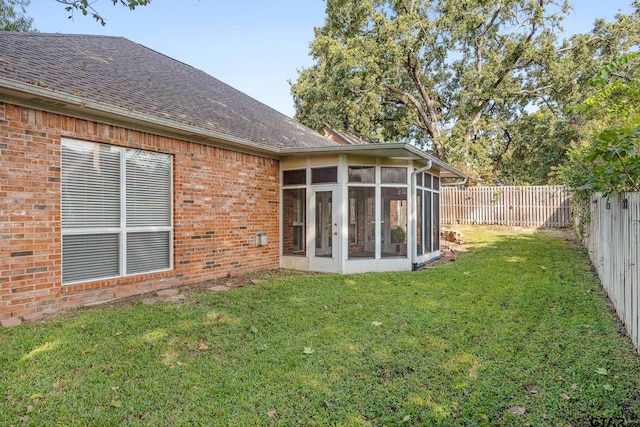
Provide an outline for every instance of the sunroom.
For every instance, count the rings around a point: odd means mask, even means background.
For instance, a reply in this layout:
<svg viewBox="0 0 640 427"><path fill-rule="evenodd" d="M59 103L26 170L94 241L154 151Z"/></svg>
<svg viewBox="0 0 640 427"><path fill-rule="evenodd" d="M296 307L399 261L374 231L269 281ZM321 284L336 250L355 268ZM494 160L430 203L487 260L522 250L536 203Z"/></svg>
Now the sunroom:
<svg viewBox="0 0 640 427"><path fill-rule="evenodd" d="M413 270L440 256L440 189L444 182L465 182L466 174L410 145L401 143L388 143L294 149L287 150L281 161L281 267L306 271L345 273Z"/></svg>

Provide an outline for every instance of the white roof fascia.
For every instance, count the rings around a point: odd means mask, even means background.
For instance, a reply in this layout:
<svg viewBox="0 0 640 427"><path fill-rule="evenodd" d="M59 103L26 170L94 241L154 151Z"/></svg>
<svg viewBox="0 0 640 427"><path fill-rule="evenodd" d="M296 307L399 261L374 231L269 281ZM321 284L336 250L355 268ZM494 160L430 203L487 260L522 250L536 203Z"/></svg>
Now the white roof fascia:
<svg viewBox="0 0 640 427"><path fill-rule="evenodd" d="M0 93L4 102L14 103L28 107L41 109L55 113L67 113L85 118L107 122L120 126L125 125L145 131L152 129L164 135L190 140L194 138L199 142L219 145L239 151L257 153L271 157L277 157L279 148L199 127L138 112L91 100L77 96L7 79L0 78Z"/></svg>
<svg viewBox="0 0 640 427"><path fill-rule="evenodd" d="M398 151L402 154L408 154L416 160L432 161L439 169L447 172L452 177L467 178L466 174L410 144L402 143L387 143L342 145L315 147L279 148L222 133L183 123L98 102L77 96L3 78L0 78L0 92L3 96L2 101L62 114L67 114L155 133L205 144L219 146L250 154L257 154L271 158L291 155L336 154L353 154L380 157L402 157L391 155L390 151Z"/></svg>
<svg viewBox="0 0 640 427"><path fill-rule="evenodd" d="M426 161L430 161L441 170L448 172L449 177L455 177L463 179L467 178L467 175L448 164L409 144L403 143L381 143L377 144L340 145L328 147L308 147L290 148L280 149L281 155L299 155L328 154L332 153L339 154L369 155L379 157L400 157L398 156L391 156L382 154L383 152L394 151L399 151L409 154L417 159L421 159Z"/></svg>

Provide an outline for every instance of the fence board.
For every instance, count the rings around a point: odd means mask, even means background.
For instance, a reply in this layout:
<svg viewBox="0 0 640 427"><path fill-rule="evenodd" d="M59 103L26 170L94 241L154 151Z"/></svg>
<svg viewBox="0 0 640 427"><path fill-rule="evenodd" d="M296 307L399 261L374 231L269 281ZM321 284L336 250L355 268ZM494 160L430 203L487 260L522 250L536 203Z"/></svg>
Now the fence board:
<svg viewBox="0 0 640 427"><path fill-rule="evenodd" d="M586 226L586 234L584 242L592 262L599 276L603 286L616 310L618 316L624 324L631 339L636 349L640 350L640 193L621 193L612 195L608 199L598 195L593 197L589 204L590 221ZM628 207L623 209L623 202L626 198Z"/></svg>
<svg viewBox="0 0 640 427"><path fill-rule="evenodd" d="M570 196L563 186L536 186L526 187L506 186L504 187L469 187L465 188L451 187L445 187L441 188L442 206L442 224L448 225L463 224L476 224L530 227L566 227L572 225L571 207Z"/></svg>

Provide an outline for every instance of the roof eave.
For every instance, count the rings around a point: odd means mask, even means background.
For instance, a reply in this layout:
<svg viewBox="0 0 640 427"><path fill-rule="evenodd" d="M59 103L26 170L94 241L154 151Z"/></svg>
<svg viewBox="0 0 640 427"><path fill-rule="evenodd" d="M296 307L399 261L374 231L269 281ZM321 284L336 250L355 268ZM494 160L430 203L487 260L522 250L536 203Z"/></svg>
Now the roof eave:
<svg viewBox="0 0 640 427"><path fill-rule="evenodd" d="M409 144L401 143L361 144L312 147L280 148L175 121L163 119L152 115L93 101L74 95L0 77L0 93L3 102L40 109L54 113L60 113L86 119L181 139L275 159L289 155L307 155L332 153L341 154L352 154L376 156L380 153L396 151L413 160L431 161L444 172L441 176L453 178L467 178L465 174L442 161ZM395 157L391 155L382 157Z"/></svg>
<svg viewBox="0 0 640 427"><path fill-rule="evenodd" d="M206 144L250 154L255 154L271 158L278 158L281 150L277 147L270 146L230 135L175 121L163 119L156 116L86 99L81 97L3 78L0 78L0 93L3 102L40 109L54 113L68 114L72 116L158 134L165 136Z"/></svg>
<svg viewBox="0 0 640 427"><path fill-rule="evenodd" d="M450 165L409 144L403 143L381 143L379 144L371 144L341 145L325 147L313 147L285 148L280 150L281 155L290 155L294 156L318 154L346 154L372 156L378 157L380 153L388 153L391 151L396 151L403 155L385 157L399 157L408 158L415 160L430 161L440 169L442 178L455 178L466 179L467 175Z"/></svg>

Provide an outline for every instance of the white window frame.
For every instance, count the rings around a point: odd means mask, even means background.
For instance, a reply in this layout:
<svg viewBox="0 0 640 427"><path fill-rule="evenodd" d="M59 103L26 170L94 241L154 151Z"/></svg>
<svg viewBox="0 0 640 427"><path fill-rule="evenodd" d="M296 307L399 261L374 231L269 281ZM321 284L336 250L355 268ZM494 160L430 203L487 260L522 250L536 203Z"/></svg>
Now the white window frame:
<svg viewBox="0 0 640 427"><path fill-rule="evenodd" d="M62 137L61 152L64 141L104 145L119 151L120 159L120 223L119 227L63 228L61 225L61 249L64 253L63 236L84 235L117 234L119 241L119 275L98 277L66 282L62 282L63 287L83 283L155 273L173 270L174 266L174 202L174 181L173 166L174 156L166 153L158 153L166 156L169 160L169 178L170 182L169 195L169 226L149 226L127 227L126 222L127 207L126 178L126 150L150 151L89 141ZM169 247L168 254L168 267L159 269L127 274L127 235L141 232L168 232L168 243ZM65 172L61 157L60 161L61 169L61 175ZM61 267L64 272L64 264L61 260ZM60 205L62 210L62 192Z"/></svg>
<svg viewBox="0 0 640 427"><path fill-rule="evenodd" d="M422 235L421 243L423 248L423 254L418 256L426 256L434 253L440 250L439 237L441 229L440 225L441 217L441 208L440 210L441 201L439 197L437 208L434 203L435 199L434 195L436 194L440 197L441 178L437 175L424 171L422 179L422 186L416 185L416 191L421 191L423 195L422 200L422 225L421 229ZM429 238L425 240L427 227L424 221L424 217L426 209L427 197L430 199L429 222ZM430 186L426 188L425 184L427 176L430 176ZM434 189L434 183L437 178L438 182L438 190ZM437 209L438 221L436 222L434 217ZM429 243L429 247L426 247L427 240Z"/></svg>
<svg viewBox="0 0 640 427"><path fill-rule="evenodd" d="M293 227L294 242L293 253L301 253L305 252L306 248L305 229L304 230L306 214L305 210L306 198L306 190L304 199L301 197L294 200L294 204L293 209L294 213L294 217L292 225ZM297 248L295 245L296 235L299 235L299 245ZM295 189L286 189L289 190L301 190L297 188Z"/></svg>
<svg viewBox="0 0 640 427"><path fill-rule="evenodd" d="M410 225L410 206L409 199L414 196L410 194L411 188L408 181L411 177L410 168L400 165L377 165L377 190L376 195L379 199L377 203L378 228L379 238L377 245L380 251L379 255L379 259L406 259L411 258L409 233ZM391 240L390 235L391 225L384 222L384 210L382 192L382 188L401 188L407 191L406 199L397 199L402 200L406 203L405 232L407 236L406 244L407 246L406 254L403 256L383 256L383 245L389 245ZM395 169L405 169L405 180L395 183L383 182L382 171L384 168Z"/></svg>
<svg viewBox="0 0 640 427"><path fill-rule="evenodd" d="M309 169L306 166L283 169L281 171L280 182L282 183L280 187L281 202L281 209L279 221L281 245L280 250L281 256L289 256L294 257L303 254L307 251L307 231L305 225L307 218L307 206L309 190L310 173ZM284 221L284 192L288 190L298 190L303 189L305 194L304 198L298 200L301 206L292 206L294 213L297 209L302 218L296 217L292 222L292 234L302 233L300 244L301 246L297 248L294 246L292 252L284 254L282 242L284 237L285 228ZM304 169L305 175L305 179L304 183L290 184L284 184L284 176L287 171L299 171Z"/></svg>

